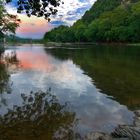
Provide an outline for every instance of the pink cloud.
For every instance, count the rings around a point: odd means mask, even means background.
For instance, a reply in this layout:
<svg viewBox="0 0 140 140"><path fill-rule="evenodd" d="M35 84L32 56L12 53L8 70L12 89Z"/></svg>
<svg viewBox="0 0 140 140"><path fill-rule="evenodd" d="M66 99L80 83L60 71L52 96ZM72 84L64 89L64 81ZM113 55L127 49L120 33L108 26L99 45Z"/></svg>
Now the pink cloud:
<svg viewBox="0 0 140 140"><path fill-rule="evenodd" d="M28 17L24 15L20 15L19 18L21 19L21 23L19 28L17 29L16 34L21 37L30 38L42 38L46 32L50 31L53 27L54 29L53 25L52 25L45 20L46 19L34 17L28 18Z"/></svg>

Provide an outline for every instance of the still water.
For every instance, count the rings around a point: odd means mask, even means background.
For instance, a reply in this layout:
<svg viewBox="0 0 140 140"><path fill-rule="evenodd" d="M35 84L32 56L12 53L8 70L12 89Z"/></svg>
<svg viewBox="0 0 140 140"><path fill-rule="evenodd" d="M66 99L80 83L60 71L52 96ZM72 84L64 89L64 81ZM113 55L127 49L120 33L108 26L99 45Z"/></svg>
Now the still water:
<svg viewBox="0 0 140 140"><path fill-rule="evenodd" d="M57 132L60 127L66 130L70 126L71 132L78 134L79 137L83 137L88 133L94 131L110 132L119 124L132 124L134 115L132 111L140 108L140 67L139 63L140 59L140 47L104 46L88 46L76 47L78 46L60 48L50 47L45 47L42 45L35 45L25 44L20 46L9 46L1 58L0 69L0 105L1 125L7 125L6 130L8 134L0 133L1 138L4 134L6 138L18 139L38 139L45 140L46 138L51 139L57 139L58 135ZM50 122L44 117L46 119L39 119L46 125L45 128L38 128L41 126L34 120L37 113L39 118L45 116L45 111L42 111L42 105L44 108L44 99L41 95L41 103L40 110L31 108L33 107L32 101L36 104L38 104L37 100L30 98L40 94L46 91L50 93L49 98L55 95L58 100L56 102L60 105L67 104L65 109L59 110L59 115L58 114L54 117L52 114ZM28 110L29 114L28 119L24 117L27 112L25 108L24 104L29 105ZM28 132L35 128L38 132ZM29 127L29 122L31 123L31 127ZM20 133L22 129L25 132ZM31 109L35 111L30 112ZM68 134L67 137L71 138ZM62 116L66 116L63 119ZM54 124L55 128L52 128ZM4 129L1 126L0 129ZM36 135L40 135L37 138ZM13 129L11 133L11 128ZM16 108L16 111L13 109ZM52 101L52 99L48 104ZM13 120L14 117L14 124Z"/></svg>

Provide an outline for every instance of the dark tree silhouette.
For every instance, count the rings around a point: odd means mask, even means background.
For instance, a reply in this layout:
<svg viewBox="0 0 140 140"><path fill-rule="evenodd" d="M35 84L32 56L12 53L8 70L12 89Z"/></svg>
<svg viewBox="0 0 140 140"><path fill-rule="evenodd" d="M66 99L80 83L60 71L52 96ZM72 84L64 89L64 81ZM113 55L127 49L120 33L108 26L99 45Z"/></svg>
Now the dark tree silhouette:
<svg viewBox="0 0 140 140"><path fill-rule="evenodd" d="M29 16L33 15L39 17L45 17L45 20L46 18L49 22L50 20L50 18L48 18L52 15L55 15L56 14L58 10L56 8L62 3L64 3L60 1L62 0L17 0L17 12L19 13L24 12L28 15L27 16L31 17ZM6 3L12 2L14 0L6 0Z"/></svg>

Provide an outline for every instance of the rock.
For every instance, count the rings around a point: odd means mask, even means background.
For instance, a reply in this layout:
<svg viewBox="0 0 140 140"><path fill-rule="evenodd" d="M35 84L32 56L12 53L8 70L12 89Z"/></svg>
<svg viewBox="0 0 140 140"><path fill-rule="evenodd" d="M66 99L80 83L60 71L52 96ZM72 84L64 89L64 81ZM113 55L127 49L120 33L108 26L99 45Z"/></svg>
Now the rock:
<svg viewBox="0 0 140 140"><path fill-rule="evenodd" d="M90 133L86 136L84 140L113 140L111 136L107 134L99 132L94 132Z"/></svg>
<svg viewBox="0 0 140 140"><path fill-rule="evenodd" d="M90 133L86 136L84 140L140 140L140 110L136 111L135 110L134 124L132 125L119 125L110 135L108 134L103 133L99 132L94 132Z"/></svg>
<svg viewBox="0 0 140 140"><path fill-rule="evenodd" d="M135 115L138 117L140 117L140 110L136 110L138 111L134 111Z"/></svg>
<svg viewBox="0 0 140 140"><path fill-rule="evenodd" d="M135 117L134 120L134 124L135 126L139 126L140 128L140 117Z"/></svg>
<svg viewBox="0 0 140 140"><path fill-rule="evenodd" d="M117 138L129 138L131 140L132 139L136 140L140 140L140 127L132 126L121 125L120 127L119 125L119 127L115 129L115 131L111 133L112 137Z"/></svg>

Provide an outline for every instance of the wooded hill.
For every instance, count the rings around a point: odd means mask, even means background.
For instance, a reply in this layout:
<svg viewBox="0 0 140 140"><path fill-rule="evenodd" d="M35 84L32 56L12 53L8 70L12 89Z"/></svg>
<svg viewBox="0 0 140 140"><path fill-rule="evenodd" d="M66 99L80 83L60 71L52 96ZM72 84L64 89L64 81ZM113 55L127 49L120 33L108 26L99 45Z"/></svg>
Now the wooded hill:
<svg viewBox="0 0 140 140"><path fill-rule="evenodd" d="M74 23L74 25L70 27L61 25L61 26L52 30L44 35L44 40L46 41L61 42L140 42L140 0L97 0L91 8L90 10L85 13L81 19Z"/></svg>

